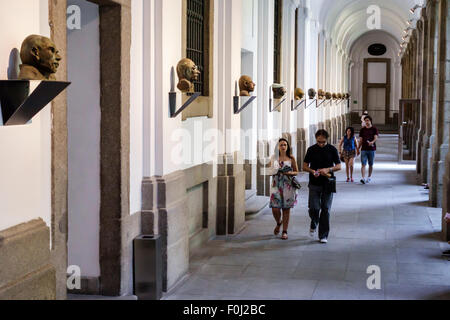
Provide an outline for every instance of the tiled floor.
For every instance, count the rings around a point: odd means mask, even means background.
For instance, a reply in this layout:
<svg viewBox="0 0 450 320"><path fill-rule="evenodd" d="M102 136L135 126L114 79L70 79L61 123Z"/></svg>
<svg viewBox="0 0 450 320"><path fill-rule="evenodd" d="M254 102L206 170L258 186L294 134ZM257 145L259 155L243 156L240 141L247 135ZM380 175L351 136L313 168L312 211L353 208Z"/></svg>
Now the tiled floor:
<svg viewBox="0 0 450 320"><path fill-rule="evenodd" d="M270 209L266 208L260 216L248 222L246 228L238 235L212 240L191 258L190 274L175 290L166 295L165 299L219 300L288 299L450 299L450 262L441 257L441 252L449 246L439 239L441 209L427 208L427 191L417 185L414 162L400 165L396 162L397 136L382 136L379 146L373 182L367 185L345 183L345 170L338 173L338 190L333 203L329 244L323 245L308 237L309 219L307 212L307 176L301 177L303 187L299 197L299 203L292 215L289 230L289 240L283 241L272 235L275 224ZM369 290L366 285L369 275L365 272L371 264L381 268L381 289ZM360 177L359 159L354 170L358 182Z"/></svg>

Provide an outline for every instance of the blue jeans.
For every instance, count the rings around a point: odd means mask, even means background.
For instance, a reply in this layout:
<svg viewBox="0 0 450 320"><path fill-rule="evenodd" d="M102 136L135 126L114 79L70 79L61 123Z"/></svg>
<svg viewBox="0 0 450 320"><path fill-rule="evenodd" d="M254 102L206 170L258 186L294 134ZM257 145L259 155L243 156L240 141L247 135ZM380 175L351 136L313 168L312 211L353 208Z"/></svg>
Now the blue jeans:
<svg viewBox="0 0 450 320"><path fill-rule="evenodd" d="M309 215L311 219L311 229L315 230L318 224L319 227L319 239L328 238L330 227L330 212L332 204L333 197L333 193L324 192L323 186L316 186L309 184L309 199L308 203L309 211Z"/></svg>
<svg viewBox="0 0 450 320"><path fill-rule="evenodd" d="M364 149L361 153L361 162L363 166L366 166L368 161L370 167L372 167L374 164L375 155L375 151L364 151Z"/></svg>

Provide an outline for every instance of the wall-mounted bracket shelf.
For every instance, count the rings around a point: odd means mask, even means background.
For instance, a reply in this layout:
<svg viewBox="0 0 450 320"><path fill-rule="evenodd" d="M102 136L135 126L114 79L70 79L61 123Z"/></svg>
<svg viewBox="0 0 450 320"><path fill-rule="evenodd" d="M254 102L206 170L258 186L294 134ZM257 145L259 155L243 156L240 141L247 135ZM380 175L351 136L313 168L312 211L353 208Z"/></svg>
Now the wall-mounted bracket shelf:
<svg viewBox="0 0 450 320"><path fill-rule="evenodd" d="M317 99L315 98L310 100L312 101L307 105L305 103L305 109L309 108L312 104L316 103L317 106Z"/></svg>
<svg viewBox="0 0 450 320"><path fill-rule="evenodd" d="M305 110L306 108L306 99L302 99L300 100L291 100L291 111L296 111L303 103L305 106Z"/></svg>
<svg viewBox="0 0 450 320"><path fill-rule="evenodd" d="M169 117L171 118L175 118L184 110L194 101L202 94L200 92L190 93L183 93L182 96L183 104L177 111L177 92L175 91L171 91L173 92L169 92Z"/></svg>
<svg viewBox="0 0 450 320"><path fill-rule="evenodd" d="M286 98L281 98L283 99L270 99L269 102L269 112L277 111L279 112L278 108L286 101ZM274 105L273 109L272 106L272 105Z"/></svg>
<svg viewBox="0 0 450 320"><path fill-rule="evenodd" d="M316 108L318 108L324 103L328 100L325 99L319 99L320 103L318 103L316 104Z"/></svg>
<svg viewBox="0 0 450 320"><path fill-rule="evenodd" d="M54 81L26 80L0 80L0 103L4 126L22 125L26 124L38 113L71 84L71 82Z"/></svg>
<svg viewBox="0 0 450 320"><path fill-rule="evenodd" d="M234 114L238 114L241 112L248 106L256 99L256 96L234 96L233 99L233 104Z"/></svg>

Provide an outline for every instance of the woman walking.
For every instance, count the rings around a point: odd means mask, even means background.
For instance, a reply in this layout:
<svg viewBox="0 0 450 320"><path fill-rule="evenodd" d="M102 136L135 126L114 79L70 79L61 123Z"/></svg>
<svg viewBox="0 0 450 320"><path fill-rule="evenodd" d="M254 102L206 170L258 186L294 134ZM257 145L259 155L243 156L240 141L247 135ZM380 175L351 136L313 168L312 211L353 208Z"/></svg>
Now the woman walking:
<svg viewBox="0 0 450 320"><path fill-rule="evenodd" d="M270 206L277 225L274 230L274 234L278 235L280 231L280 227L283 226L282 239L287 240L288 229L290 214L290 209L296 205L297 201L297 186L294 185L299 182L295 181L294 182L295 176L299 174L297 164L295 159L291 153L291 148L288 141L283 138L278 141L278 151L271 159L271 166L273 174L273 178L271 190ZM281 214L283 216L281 222Z"/></svg>
<svg viewBox="0 0 450 320"><path fill-rule="evenodd" d="M354 127L348 127L345 132L344 137L340 140L339 147L340 158L345 162L346 166L347 182L354 182L353 175L354 165L354 161L355 157L359 155L359 151L358 142L354 134Z"/></svg>

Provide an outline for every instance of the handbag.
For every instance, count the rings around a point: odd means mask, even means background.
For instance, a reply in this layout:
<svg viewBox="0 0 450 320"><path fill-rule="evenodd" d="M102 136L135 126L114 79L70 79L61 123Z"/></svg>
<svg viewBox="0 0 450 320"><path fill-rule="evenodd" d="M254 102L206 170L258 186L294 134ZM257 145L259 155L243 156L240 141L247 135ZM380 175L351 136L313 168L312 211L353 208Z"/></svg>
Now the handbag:
<svg viewBox="0 0 450 320"><path fill-rule="evenodd" d="M301 188L300 182L295 178L297 177L292 177L291 182L292 186L296 189L300 190Z"/></svg>
<svg viewBox="0 0 450 320"><path fill-rule="evenodd" d="M336 193L336 178L334 174L335 173L332 173L327 175L327 181L324 187L324 191L328 193Z"/></svg>
<svg viewBox="0 0 450 320"><path fill-rule="evenodd" d="M301 187L300 183L296 178L296 177L287 176L293 188L297 189L301 189ZM291 167L288 166L280 169L279 169L277 174L282 174L293 171Z"/></svg>

